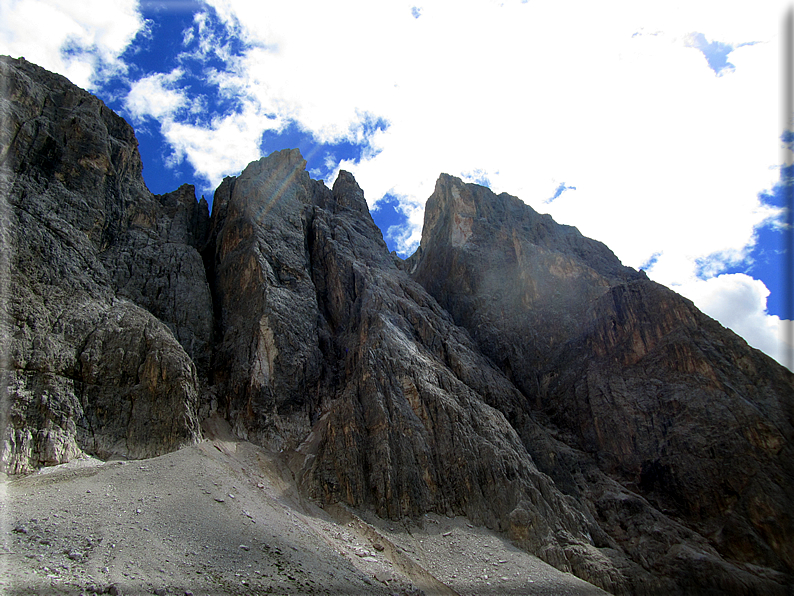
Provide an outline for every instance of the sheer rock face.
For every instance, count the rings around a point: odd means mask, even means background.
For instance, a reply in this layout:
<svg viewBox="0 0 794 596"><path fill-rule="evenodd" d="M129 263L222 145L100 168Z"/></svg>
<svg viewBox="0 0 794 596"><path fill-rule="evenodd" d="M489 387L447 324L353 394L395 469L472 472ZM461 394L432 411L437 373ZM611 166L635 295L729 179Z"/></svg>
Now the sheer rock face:
<svg viewBox="0 0 794 596"><path fill-rule="evenodd" d="M284 150L249 165L239 178L227 178L216 194L210 242L221 336L213 367L219 404L239 435L280 450L294 451L293 464L305 493L324 502L344 501L395 519L431 511L469 515L472 520L522 536L525 545L561 567L590 565L596 575L610 576L611 562L601 560L591 542L588 528L596 524L581 507L565 498L548 477L540 473L503 415L488 403L519 402L521 394L475 350L469 338L423 289L398 268L370 216L363 193L349 173L341 171L332 191L309 178L299 152Z"/></svg>
<svg viewBox="0 0 794 596"><path fill-rule="evenodd" d="M196 202L194 186L184 185L177 190L163 195L147 195L145 200L136 202L131 208L131 223L100 256L109 273L117 296L125 298L147 310L167 325L174 336L194 362L201 376L205 376L209 370L213 325L212 302L202 259L198 251L204 244L209 217L207 201Z"/></svg>
<svg viewBox="0 0 794 596"><path fill-rule="evenodd" d="M622 265L605 246L534 212L516 199L442 175L428 204L422 248L406 263L390 255L354 176L341 171L332 190L308 177L300 152L285 150L252 163L237 177L226 178L215 193L211 218L189 185L159 197L146 190L132 130L98 100L60 78L23 61L4 59L0 158L2 311L4 416L2 462L8 472L22 472L89 454L147 458L198 438L198 418L214 412L225 416L239 436L284 453L306 496L325 502L342 501L396 519L431 512L463 516L507 533L518 545L617 594L786 593L791 584L791 417L792 376L697 311L692 304Z"/></svg>
<svg viewBox="0 0 794 596"><path fill-rule="evenodd" d="M788 371L697 310L690 301L622 266L603 245L585 238L574 229L558 225L506 194L497 196L486 189L443 175L427 205L421 250L408 262L415 278L471 333L476 343L523 391L527 407L546 414L568 444L592 455L599 468L705 538L726 559L769 567L788 574L794 567L792 546L794 502L789 489L794 485L792 407L794 380ZM611 536L618 536L625 512L592 493L591 487L565 481L566 470L537 454L536 461L562 485L592 504L591 509ZM655 554L636 552L653 566L653 558L669 572L672 550ZM690 555L682 548L674 558L681 561ZM630 539L625 535L622 544L631 551Z"/></svg>
<svg viewBox="0 0 794 596"><path fill-rule="evenodd" d="M199 386L195 366L189 354L207 357L212 317L207 285L200 256L187 239L190 221L149 193L141 177L141 162L132 128L96 98L63 79L27 62L3 58L0 63L4 92L0 96L2 147L0 151L0 193L2 197L3 285L3 380L6 403L2 463L9 472L24 472L42 465L60 464L86 452L104 456L143 457L166 452L195 439L199 428L196 413ZM188 205L183 210L198 210L194 196Z"/></svg>
<svg viewBox="0 0 794 596"><path fill-rule="evenodd" d="M623 266L605 245L583 236L573 227L557 225L548 215L538 214L518 199L507 194L495 195L485 187L463 184L459 179L442 174L426 206L422 244L408 263L415 277L453 316L457 322L463 322L485 354L500 366L526 395L534 395L538 382L537 365L547 361L549 355L579 329L592 303L619 281L642 277L639 273Z"/></svg>
<svg viewBox="0 0 794 596"><path fill-rule="evenodd" d="M302 439L309 431L308 413L315 407L321 360L317 327L319 314L306 246L307 208L316 192L328 192L324 185L310 179L304 168L305 162L295 149L282 152L250 164L238 178L226 178L216 193L207 256L210 263L220 332L213 364L213 381L222 400L221 405L239 435L279 450Z"/></svg>

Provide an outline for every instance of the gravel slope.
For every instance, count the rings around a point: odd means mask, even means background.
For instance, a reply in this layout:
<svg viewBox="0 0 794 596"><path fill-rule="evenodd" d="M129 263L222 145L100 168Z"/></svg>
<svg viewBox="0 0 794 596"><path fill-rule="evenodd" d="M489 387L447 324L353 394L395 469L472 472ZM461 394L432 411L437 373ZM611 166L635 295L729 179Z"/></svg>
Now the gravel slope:
<svg viewBox="0 0 794 596"><path fill-rule="evenodd" d="M470 524L466 519L428 515L418 520L391 521L338 506L323 509L300 498L281 458L245 442L233 440L220 423L204 429L214 439L154 459L126 462L80 461L43 470L35 475L3 480L0 504L0 588L3 594L173 594L180 595L293 594L454 595L551 594L592 595L606 593L519 550L497 534Z"/></svg>

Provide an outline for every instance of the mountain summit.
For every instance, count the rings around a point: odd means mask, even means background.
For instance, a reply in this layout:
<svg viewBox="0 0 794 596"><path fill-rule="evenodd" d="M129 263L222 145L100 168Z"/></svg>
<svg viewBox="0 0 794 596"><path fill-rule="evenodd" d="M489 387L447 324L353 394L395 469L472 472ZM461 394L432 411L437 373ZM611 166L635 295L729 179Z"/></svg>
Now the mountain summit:
<svg viewBox="0 0 794 596"><path fill-rule="evenodd" d="M1 58L4 120L0 151L4 415L2 465L8 474L23 474L90 454L103 459L153 457L202 440L202 423L221 420L240 438L279 455L305 498L325 506L340 503L396 521L435 512L503 532L518 546L614 594L788 594L794 584L794 423L794 375L697 310L691 302L622 264L607 247L533 210L518 199L442 174L427 204L421 248L405 262L390 254L352 174L341 171L332 189L309 177L299 151L286 149L254 162L216 189L211 214L189 185L160 196L146 190L133 130L97 98L27 61Z"/></svg>

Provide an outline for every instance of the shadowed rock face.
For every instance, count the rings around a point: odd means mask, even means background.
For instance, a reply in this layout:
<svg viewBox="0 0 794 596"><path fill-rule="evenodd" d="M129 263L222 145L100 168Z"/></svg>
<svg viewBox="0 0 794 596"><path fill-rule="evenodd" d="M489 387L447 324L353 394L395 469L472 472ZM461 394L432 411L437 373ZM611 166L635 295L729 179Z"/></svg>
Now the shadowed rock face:
<svg viewBox="0 0 794 596"><path fill-rule="evenodd" d="M792 408L794 384L788 371L697 310L690 301L622 266L605 246L581 236L575 229L558 225L506 194L500 195L443 175L427 204L422 246L410 261L414 276L472 335L479 348L513 380L525 396L527 406L548 416L568 444L592 455L599 468L701 534L725 557L790 572L794 564L791 486L794 479ZM542 469L564 483L564 472L536 457ZM593 513L602 519L610 515L595 498ZM606 531L616 535L607 518Z"/></svg>
<svg viewBox="0 0 794 596"><path fill-rule="evenodd" d="M305 495L326 503L341 501L396 519L431 512L463 516L507 533L516 543L557 566L618 594L786 594L791 586L791 374L700 313L691 303L621 264L605 246L534 212L520 201L442 174L428 205L422 247L407 263L390 255L353 175L341 171L332 189L310 178L298 150L284 150L250 164L239 176L226 178L215 193L211 218L190 186L156 197L144 187L133 131L96 98L27 62L2 59L2 170L3 314L4 468L16 474L88 454L146 458L199 438L198 419L211 414L224 416L239 436L284 453Z"/></svg>
<svg viewBox="0 0 794 596"><path fill-rule="evenodd" d="M248 166L239 178L227 178L216 195L209 246L220 327L220 340L213 365L215 389L221 408L239 435L279 450L294 451L293 464L305 493L324 502L344 501L395 519L431 511L468 515L475 521L523 535L524 544L562 568L584 564L598 555L589 538L589 526L595 523L581 507L567 500L548 477L540 473L515 432L492 403L520 402L521 396L505 377L476 351L466 333L455 326L448 314L395 263L368 212L363 193L349 173L341 172L332 191L309 178L299 152L283 150ZM592 564L608 577L611 565L596 558Z"/></svg>
<svg viewBox="0 0 794 596"><path fill-rule="evenodd" d="M29 63L5 59L0 60L2 139L0 154L0 194L2 198L2 253L7 260L3 278L3 371L5 428L2 458L5 469L16 473L71 460L86 451L104 457L147 457L167 452L197 438L199 385L195 363L207 362L212 319L209 291L191 225L199 209L191 188L189 202L170 195L155 198L146 188L141 177L141 163L133 130L98 99L61 78Z"/></svg>

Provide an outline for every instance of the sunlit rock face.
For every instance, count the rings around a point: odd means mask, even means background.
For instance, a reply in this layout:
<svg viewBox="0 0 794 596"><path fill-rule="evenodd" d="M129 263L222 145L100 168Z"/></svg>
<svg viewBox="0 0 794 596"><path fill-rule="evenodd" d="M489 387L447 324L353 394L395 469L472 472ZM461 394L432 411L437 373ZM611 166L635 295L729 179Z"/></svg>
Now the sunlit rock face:
<svg viewBox="0 0 794 596"><path fill-rule="evenodd" d="M17 474L82 456L144 458L200 439L199 421L210 415L225 417L238 436L282 454L305 496L325 503L344 502L395 519L431 512L458 515L502 531L519 546L616 594L787 594L792 586L792 375L699 312L690 302L621 264L606 246L531 210L519 200L442 174L428 202L421 250L405 262L390 254L352 174L341 171L332 189L310 178L298 150L278 151L224 180L214 195L212 215L189 185L156 197L145 188L133 130L92 95L29 63L2 58L4 128L0 129L2 284L3 470Z"/></svg>
<svg viewBox="0 0 794 596"><path fill-rule="evenodd" d="M619 282L642 278L641 274L623 266L606 246L583 236L574 228L556 224L550 216L537 213L518 199L506 194L496 196L487 188L462 182L454 177L442 175L427 203L422 241L418 251L409 261L414 276L452 314L456 321L464 324L483 351L511 376L525 394L532 394L537 385L537 368L548 360L555 350L581 328L594 301Z"/></svg>
<svg viewBox="0 0 794 596"><path fill-rule="evenodd" d="M521 389L529 408L548 417L569 444L593 456L600 469L701 534L725 557L788 570L794 565L792 535L794 460L792 450L792 374L696 309L690 301L622 266L605 246L581 236L575 229L559 225L507 194L500 195L443 175L427 204L421 249L409 262L415 278L467 329L480 349ZM540 467L558 479L564 472L536 457ZM612 513L594 500L596 516L608 522Z"/></svg>
<svg viewBox="0 0 794 596"><path fill-rule="evenodd" d="M312 409L320 373L320 354L317 327L319 312L305 244L306 214L303 209L311 204L313 192L329 192L323 185L310 179L304 168L305 162L297 151L285 151L272 157L251 163L239 177L226 179L215 194L209 245L205 250L205 258L209 264L219 330L213 364L213 380L225 414L234 424L239 435L276 449L299 440L309 432L307 413Z"/></svg>

